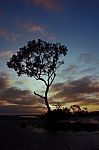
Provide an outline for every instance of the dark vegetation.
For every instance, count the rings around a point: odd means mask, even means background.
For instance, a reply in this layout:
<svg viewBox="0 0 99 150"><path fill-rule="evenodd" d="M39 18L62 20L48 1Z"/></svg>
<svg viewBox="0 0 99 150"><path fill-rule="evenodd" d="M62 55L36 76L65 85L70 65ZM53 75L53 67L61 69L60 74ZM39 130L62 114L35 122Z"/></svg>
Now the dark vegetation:
<svg viewBox="0 0 99 150"><path fill-rule="evenodd" d="M53 82L56 76L56 72L57 70L64 62L62 58L64 56L66 56L68 50L66 46L59 43L52 43L44 41L40 39L37 40L29 41L25 47L20 48L18 52L12 56L7 64L8 67L13 69L17 72L18 76L21 76L23 74L27 75L29 77L33 77L38 81L42 81L45 85L45 90L44 95L34 92L35 95L40 97L40 98L44 99L45 104L47 108L47 112L45 115L41 115L39 118L40 121L39 121L35 119L36 123L35 121L34 125L43 127L54 131L58 129L67 130L76 129L80 130L81 128L82 130L90 128L90 129L97 128L97 126L95 123L93 127L92 124L73 123L69 122L69 119L72 117L89 117L92 115L99 115L99 112L94 112L89 113L86 108L81 109L80 106L76 105L73 105L69 108L65 108L61 109L59 105L58 105L57 109L53 110L50 108L48 100L48 95L49 89ZM22 128L26 128L27 126L27 122L23 120L22 121L20 124L21 129Z"/></svg>
<svg viewBox="0 0 99 150"><path fill-rule="evenodd" d="M52 112L51 110L50 113L46 113L43 117L44 120L45 118L45 128L46 128L52 131L62 130L69 131L69 130L74 131L94 131L98 130L99 132L99 123L95 123L95 122L92 123L89 121L86 122L86 119L94 119L94 117L99 117L99 111L92 112L88 112L87 108L85 107L81 109L82 108L78 105L71 105L70 108L64 107L66 108L61 109L60 106L56 109L55 108ZM81 122L82 121L79 121L83 119L85 119L85 121Z"/></svg>
<svg viewBox="0 0 99 150"><path fill-rule="evenodd" d="M1 127L3 128L7 127L9 128L13 127L13 128L17 127L21 129L22 128L28 128L26 127L30 126L37 129L38 128L43 128L48 130L52 132L56 132L60 130L63 131L71 131L75 132L80 131L86 131L90 132L95 131L99 131L99 116L99 111L92 112L88 112L87 109L83 108L78 112L78 110L74 112L73 112L71 108L77 106L73 105L69 108L65 108L61 109L60 107L54 110L49 113L34 116L32 115L24 115L26 116L18 115L0 115L0 129ZM97 120L98 122L92 122L88 121L86 122L87 118L89 121L90 119ZM76 105L78 106L76 107L81 107L80 106ZM82 119L83 121L83 122L81 121Z"/></svg>
<svg viewBox="0 0 99 150"><path fill-rule="evenodd" d="M40 39L37 40L29 41L27 45L19 49L19 51L10 58L10 61L6 63L8 67L13 69L17 72L18 76L22 75L23 74L27 75L29 77L33 77L37 80L42 81L45 85L45 91L44 95L39 94L34 91L34 94L38 96L43 99L44 99L46 107L47 107L48 112L50 112L50 107L48 101L48 95L49 89L53 82L56 76L56 70L65 62L62 60L62 56L64 56L67 54L67 50L68 51L66 46L59 43L52 43L44 41Z"/></svg>

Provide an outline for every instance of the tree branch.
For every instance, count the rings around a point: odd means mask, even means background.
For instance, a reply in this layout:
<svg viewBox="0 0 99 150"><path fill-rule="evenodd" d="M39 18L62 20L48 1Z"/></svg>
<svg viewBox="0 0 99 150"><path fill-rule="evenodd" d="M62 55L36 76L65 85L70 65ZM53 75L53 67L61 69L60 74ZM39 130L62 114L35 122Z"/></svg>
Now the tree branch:
<svg viewBox="0 0 99 150"><path fill-rule="evenodd" d="M56 75L55 72L53 78L51 78L51 81L49 85L50 87L53 82L55 78Z"/></svg>
<svg viewBox="0 0 99 150"><path fill-rule="evenodd" d="M55 79L56 73L55 73L55 70L51 73L51 75L48 75L48 85L51 86L51 84L53 83L54 79ZM50 84L49 81L50 81ZM53 76L53 77L52 77ZM51 80L51 81L50 80Z"/></svg>
<svg viewBox="0 0 99 150"><path fill-rule="evenodd" d="M37 97L38 96L42 98L46 98L45 97L39 94L34 91L34 93Z"/></svg>
<svg viewBox="0 0 99 150"><path fill-rule="evenodd" d="M47 87L47 83L46 82L43 78L35 76L33 77L37 80L40 80L44 82Z"/></svg>
<svg viewBox="0 0 99 150"><path fill-rule="evenodd" d="M48 75L50 80L50 78L51 78L54 73L55 75L56 70L55 70L50 74L52 75Z"/></svg>
<svg viewBox="0 0 99 150"><path fill-rule="evenodd" d="M45 80L42 78L40 77L36 80L40 80L44 82L47 87L47 84Z"/></svg>

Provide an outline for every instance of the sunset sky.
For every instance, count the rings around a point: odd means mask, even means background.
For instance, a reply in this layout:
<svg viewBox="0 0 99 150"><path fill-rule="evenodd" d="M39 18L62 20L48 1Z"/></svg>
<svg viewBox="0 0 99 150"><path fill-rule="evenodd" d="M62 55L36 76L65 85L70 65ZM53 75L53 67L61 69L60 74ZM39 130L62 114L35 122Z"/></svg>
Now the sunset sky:
<svg viewBox="0 0 99 150"><path fill-rule="evenodd" d="M35 79L24 76L18 77L15 71L8 68L7 67L6 63L13 54L20 48L27 44L27 42L31 40L40 38L46 41L55 42L59 42L66 45L69 51L65 58L64 57L65 63L57 70L57 75L53 84L50 89L49 96L49 102L51 107L56 106L59 102L62 107L68 107L73 104L77 104L83 107L87 106L89 111L99 110L99 1L97 0L1 0L0 3L0 114L18 114L37 113L47 111L43 100L33 95L34 90L43 94L44 90L44 85L40 82L35 81Z"/></svg>

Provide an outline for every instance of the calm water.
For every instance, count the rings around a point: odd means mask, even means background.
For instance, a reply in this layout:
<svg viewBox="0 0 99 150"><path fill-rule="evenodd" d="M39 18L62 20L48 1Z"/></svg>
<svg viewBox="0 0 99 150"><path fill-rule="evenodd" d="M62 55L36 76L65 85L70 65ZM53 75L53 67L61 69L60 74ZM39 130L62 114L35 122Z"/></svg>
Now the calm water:
<svg viewBox="0 0 99 150"><path fill-rule="evenodd" d="M38 118L38 115L23 115L19 117L26 118Z"/></svg>
<svg viewBox="0 0 99 150"><path fill-rule="evenodd" d="M83 118L79 117L74 117L76 118L72 118L68 120L72 123L78 122L79 123L92 123L99 124L99 117L81 117Z"/></svg>
<svg viewBox="0 0 99 150"><path fill-rule="evenodd" d="M94 123L99 124L99 117L71 117L70 119L66 120L64 120L64 122L67 121L65 122L77 123L75 122L82 123ZM33 115L29 116L28 116L22 115L24 116L19 116L23 118L28 118L39 119L39 117L40 116L36 115L31 116Z"/></svg>

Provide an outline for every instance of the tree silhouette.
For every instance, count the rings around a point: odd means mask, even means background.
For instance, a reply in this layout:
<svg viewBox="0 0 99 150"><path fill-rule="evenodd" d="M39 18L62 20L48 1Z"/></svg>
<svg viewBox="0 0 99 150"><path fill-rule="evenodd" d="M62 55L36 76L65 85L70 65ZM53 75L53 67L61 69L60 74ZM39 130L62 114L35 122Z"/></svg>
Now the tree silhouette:
<svg viewBox="0 0 99 150"><path fill-rule="evenodd" d="M73 114L81 112L81 109L79 105L71 105L70 108L73 112Z"/></svg>
<svg viewBox="0 0 99 150"><path fill-rule="evenodd" d="M64 63L61 56L65 56L67 54L67 50L68 51L66 46L59 43L52 43L44 41L40 39L37 40L29 41L26 46L23 47L19 49L19 51L11 57L8 63L7 61L7 66L10 68L12 68L17 72L18 76L25 74L29 77L33 77L37 80L43 81L46 87L44 96L41 96L43 95L36 93L34 90L34 94L45 100L45 104L47 107L49 113L50 109L48 101L48 94L49 88L52 84L56 75L56 71L60 66L60 65Z"/></svg>

